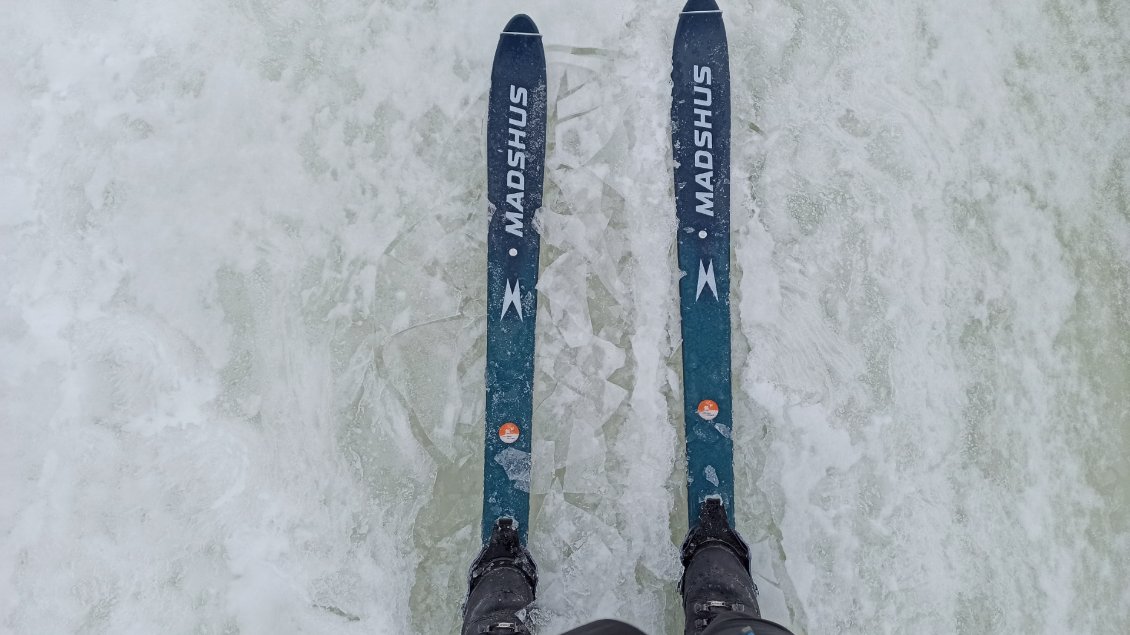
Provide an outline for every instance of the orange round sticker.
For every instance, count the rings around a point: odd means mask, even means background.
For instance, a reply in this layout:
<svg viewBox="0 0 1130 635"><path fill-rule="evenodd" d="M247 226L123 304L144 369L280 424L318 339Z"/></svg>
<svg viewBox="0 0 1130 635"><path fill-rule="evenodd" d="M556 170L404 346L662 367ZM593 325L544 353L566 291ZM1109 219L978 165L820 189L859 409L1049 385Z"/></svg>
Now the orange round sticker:
<svg viewBox="0 0 1130 635"><path fill-rule="evenodd" d="M716 418L719 413L719 406L714 400L706 399L700 402L697 407L697 412L700 417L705 420L710 421Z"/></svg>
<svg viewBox="0 0 1130 635"><path fill-rule="evenodd" d="M511 422L507 422L501 426L498 433L501 440L507 444L511 444L518 440L520 433L518 426Z"/></svg>

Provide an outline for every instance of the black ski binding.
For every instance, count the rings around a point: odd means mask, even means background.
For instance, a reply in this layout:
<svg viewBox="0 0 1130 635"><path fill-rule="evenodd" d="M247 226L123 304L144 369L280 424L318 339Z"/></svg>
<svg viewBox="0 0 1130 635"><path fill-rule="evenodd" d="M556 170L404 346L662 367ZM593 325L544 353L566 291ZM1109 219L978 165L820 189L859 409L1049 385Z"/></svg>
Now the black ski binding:
<svg viewBox="0 0 1130 635"><path fill-rule="evenodd" d="M524 575L531 588L536 591L538 576L536 566L527 549L520 544L518 533L512 518L504 517L497 519L488 542L484 545L473 562L469 574L469 590L473 591L483 577L489 572L499 567L510 567L516 569Z"/></svg>
<svg viewBox="0 0 1130 635"><path fill-rule="evenodd" d="M707 497L700 508L698 525L689 532L681 548L682 562L684 569L690 562L695 553L705 546L711 544L719 544L729 549L739 560L748 573L751 569L749 547L739 534L729 526L725 509L719 497Z"/></svg>

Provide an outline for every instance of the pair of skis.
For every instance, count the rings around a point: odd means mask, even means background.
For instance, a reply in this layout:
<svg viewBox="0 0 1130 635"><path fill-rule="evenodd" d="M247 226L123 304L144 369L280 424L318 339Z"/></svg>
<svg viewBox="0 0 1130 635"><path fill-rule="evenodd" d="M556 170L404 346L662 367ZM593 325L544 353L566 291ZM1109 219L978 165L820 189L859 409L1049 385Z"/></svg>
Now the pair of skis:
<svg viewBox="0 0 1130 635"><path fill-rule="evenodd" d="M514 16L502 33L495 53L488 109L487 143L489 220L487 307L486 426L482 523L483 548L471 569L471 589L496 559L507 553L515 556L531 584L536 586L537 572L526 548L528 526L535 329L539 251L539 235L532 225L542 199L546 122L546 77L544 52L536 26L526 15ZM673 143L679 267L685 274L680 280L689 524L694 531L706 506L721 503L730 525L734 526L733 503L731 363L729 296L730 248L729 197L730 111L728 55L723 18L714 0L689 0L680 16L673 51L672 139Z"/></svg>

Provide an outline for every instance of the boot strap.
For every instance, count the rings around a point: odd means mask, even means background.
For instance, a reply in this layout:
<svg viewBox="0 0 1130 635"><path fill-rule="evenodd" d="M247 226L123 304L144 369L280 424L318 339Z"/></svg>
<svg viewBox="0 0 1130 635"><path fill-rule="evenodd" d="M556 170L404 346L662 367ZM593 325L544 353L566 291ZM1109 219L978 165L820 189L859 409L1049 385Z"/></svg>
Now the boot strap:
<svg viewBox="0 0 1130 635"><path fill-rule="evenodd" d="M746 609L745 605L741 603L730 603L718 600L709 600L702 603L695 603L693 607L696 614L703 614L718 613L728 611L744 612Z"/></svg>
<svg viewBox="0 0 1130 635"><path fill-rule="evenodd" d="M478 631L482 634L501 634L516 635L530 632L520 623L512 622L499 622L492 624L485 625Z"/></svg>

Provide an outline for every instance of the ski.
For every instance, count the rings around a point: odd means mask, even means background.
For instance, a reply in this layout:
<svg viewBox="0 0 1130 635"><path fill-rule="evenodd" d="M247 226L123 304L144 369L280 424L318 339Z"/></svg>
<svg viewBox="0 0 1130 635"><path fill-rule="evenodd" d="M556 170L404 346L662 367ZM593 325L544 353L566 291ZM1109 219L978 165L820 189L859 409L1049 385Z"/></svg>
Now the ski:
<svg viewBox="0 0 1130 635"><path fill-rule="evenodd" d="M487 336L485 386L486 397L482 524L482 548L471 564L462 635L490 632L529 633L524 623L524 609L534 598L538 579L536 566L526 547L528 535L535 335L540 237L533 221L542 203L546 122L546 75L544 51L536 25L527 15L513 16L501 34L494 56L487 116L487 190L489 214L487 245Z"/></svg>
<svg viewBox="0 0 1130 635"><path fill-rule="evenodd" d="M730 526L734 526L730 309L729 294L730 266L729 170L730 154L730 93L727 42L721 11L714 0L689 0L681 13L674 40L672 75L672 131L676 209L678 224L677 246L679 267L683 275L679 281L682 346L685 436L686 440L689 528L694 529L708 499L720 499Z"/></svg>
<svg viewBox="0 0 1130 635"><path fill-rule="evenodd" d="M545 60L541 37L533 21L525 15L516 15L501 33L494 57L488 108L487 139L487 168L489 219L487 246L487 317L485 451L482 522L482 541L487 546L500 519L507 519L510 530L516 530L521 544L526 544L529 514L535 328L540 237L533 221L542 203L546 122L546 79Z"/></svg>

